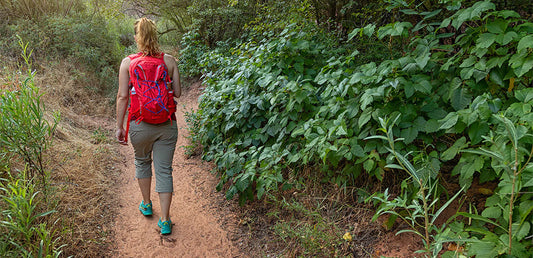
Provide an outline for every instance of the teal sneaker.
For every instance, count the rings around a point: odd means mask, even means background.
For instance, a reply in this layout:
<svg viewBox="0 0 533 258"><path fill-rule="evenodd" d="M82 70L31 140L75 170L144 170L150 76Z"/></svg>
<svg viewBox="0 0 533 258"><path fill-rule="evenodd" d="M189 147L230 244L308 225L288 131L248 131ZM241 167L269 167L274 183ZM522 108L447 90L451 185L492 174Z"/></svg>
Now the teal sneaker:
<svg viewBox="0 0 533 258"><path fill-rule="evenodd" d="M161 217L158 222L158 225L161 230L161 233L162 235L166 235L171 234L172 230L172 223L170 219L166 221L161 221Z"/></svg>
<svg viewBox="0 0 533 258"><path fill-rule="evenodd" d="M152 203L144 204L144 203L142 200L139 206L139 209L144 216L151 216L153 214L152 207Z"/></svg>

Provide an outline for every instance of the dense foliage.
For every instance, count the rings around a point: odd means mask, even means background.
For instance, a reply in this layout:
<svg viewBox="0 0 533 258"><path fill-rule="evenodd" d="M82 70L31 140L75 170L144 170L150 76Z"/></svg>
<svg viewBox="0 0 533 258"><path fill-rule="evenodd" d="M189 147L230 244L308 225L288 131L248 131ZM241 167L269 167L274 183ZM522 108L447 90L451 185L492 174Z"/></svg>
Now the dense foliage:
<svg viewBox="0 0 533 258"><path fill-rule="evenodd" d="M495 256L506 253L525 258L532 248L526 239L531 235L533 172L530 162L532 145L531 122L533 59L533 24L514 11L496 9L496 4L486 1L472 3L471 7L462 7L460 1L444 1L442 5L410 6L400 1L391 1L387 8L398 15L398 20L384 25L370 23L350 31L347 42L336 43L333 35L309 23L292 23L278 33L256 36L229 51L212 51L199 55L191 55L201 47L187 46L185 57L202 56L201 64L208 87L202 97L198 114L202 126L195 127L201 143L205 146L204 158L215 161L221 176L219 188L227 187L226 196L230 198L238 194L241 201L261 197L270 190L297 187L302 179L299 173L309 167L322 171L322 180L344 187L356 185L361 177L380 182L387 178L402 178L400 199L392 200L374 195L382 213L395 209L402 215L414 208L410 203L416 201L429 223L429 214L439 214L437 203L443 188L430 185L445 178L458 185L456 189L469 189L473 183L496 182L497 187L488 190L490 196L484 206L470 206L469 213L459 213L475 222L469 223L458 218L448 227L428 229L433 224L417 225L427 229L421 236L427 247L425 251L438 253L444 242L455 241L467 247L466 255ZM395 143L392 152L387 141L374 137L384 125L390 126L391 141ZM447 189L449 196L454 195L457 190ZM264 32L264 24L253 27ZM391 119L392 125L379 123Z"/></svg>

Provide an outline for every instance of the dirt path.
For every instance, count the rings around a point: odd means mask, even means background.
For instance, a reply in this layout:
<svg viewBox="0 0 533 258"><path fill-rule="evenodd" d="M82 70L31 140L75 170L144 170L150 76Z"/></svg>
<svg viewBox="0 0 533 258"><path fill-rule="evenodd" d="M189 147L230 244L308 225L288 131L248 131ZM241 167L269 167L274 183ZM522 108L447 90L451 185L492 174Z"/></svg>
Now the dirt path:
<svg viewBox="0 0 533 258"><path fill-rule="evenodd" d="M186 110L196 109L197 105L197 99L200 93L198 84L194 84L189 89L184 91L178 102L177 121L179 132L178 142L173 164L174 186L175 190L171 207L171 218L174 225L172 235L162 237L159 233L157 222L160 216L159 198L154 191L155 180L152 181L152 198L154 213L153 217L143 217L137 208L142 197L134 176L133 149L131 145L121 147L120 150L124 158L120 180L117 187L119 187L118 194L119 206L114 229L116 250L113 256L118 257L247 257L240 253L235 243L230 240L229 233L236 228L236 223L229 213L223 214L220 209L215 208L217 202L224 202L222 194L215 192L216 179L210 172L210 164L204 163L198 158L187 159L184 154L183 146L187 145L186 127L183 104Z"/></svg>

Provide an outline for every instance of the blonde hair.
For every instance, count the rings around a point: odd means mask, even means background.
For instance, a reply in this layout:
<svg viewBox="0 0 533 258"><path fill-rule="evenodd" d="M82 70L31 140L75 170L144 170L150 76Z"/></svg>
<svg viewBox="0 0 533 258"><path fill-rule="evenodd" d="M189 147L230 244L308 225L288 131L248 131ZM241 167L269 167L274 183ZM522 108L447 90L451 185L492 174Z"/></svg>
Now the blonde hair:
<svg viewBox="0 0 533 258"><path fill-rule="evenodd" d="M143 53L144 56L158 56L161 52L160 47L158 41L157 32L157 28L154 21L143 17L144 18L137 19L134 25L135 36L135 42L136 40L138 50Z"/></svg>

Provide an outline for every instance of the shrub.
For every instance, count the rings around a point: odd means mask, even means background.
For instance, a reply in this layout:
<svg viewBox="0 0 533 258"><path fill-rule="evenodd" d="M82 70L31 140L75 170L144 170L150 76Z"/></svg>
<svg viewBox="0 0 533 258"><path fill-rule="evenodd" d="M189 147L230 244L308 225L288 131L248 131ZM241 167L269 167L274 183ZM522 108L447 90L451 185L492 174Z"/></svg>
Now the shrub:
<svg viewBox="0 0 533 258"><path fill-rule="evenodd" d="M45 217L54 212L55 203L53 190L49 185L49 172L44 168L43 154L49 146L59 118L57 114L52 119L45 117L45 108L41 100L41 95L38 88L33 84L34 72L31 65L31 52L20 38L19 45L23 51L22 56L28 68L25 80L13 82L16 88L6 88L0 92L0 158L3 166L0 181L0 192L2 212L0 216L0 229L1 235L0 256L5 257L22 255L26 256L51 257L57 257L62 253L54 223L47 224ZM17 171L14 167L13 158L23 161L24 169Z"/></svg>
<svg viewBox="0 0 533 258"><path fill-rule="evenodd" d="M1 54L18 60L16 39L17 35L29 42L35 42L33 48L36 54L32 59L42 62L58 59L67 60L80 68L80 73L86 73L87 69L96 76L96 82L92 80L83 84L90 85L97 92L102 93L109 89L108 85L116 85L116 77L115 72L124 53L124 47L120 45L118 36L110 31L110 27L104 20L82 14L67 16L49 16L43 17L39 20L21 20L15 24L9 26L6 45ZM91 77L82 77L81 79Z"/></svg>
<svg viewBox="0 0 533 258"><path fill-rule="evenodd" d="M388 165L394 158L383 141L368 136L377 134L380 117L396 117L401 114L391 131L398 139L394 144L396 153L413 153L409 161L415 170L450 176L461 188L469 189L475 176L480 183L494 181L498 183L493 196L489 198L482 216L468 215L476 220L475 224L459 226L453 228L469 231L456 234L468 238L467 254L496 256L505 253L521 257L531 251L532 245L524 239L531 234L530 181L529 157L532 144L530 134L531 89L533 70L533 25L516 12L508 10L498 11L490 1L477 1L469 8L459 8L444 5L432 11L403 10L418 17L416 22L400 21L380 26L370 25L353 30L349 35L350 40L376 41L391 53L388 58L361 63L356 59L369 60L365 52L354 49L337 52L310 35L289 26L279 35L256 42L250 41L233 51L230 56L219 53L203 55L214 60L214 71L206 76L207 89L201 100L199 114L203 127L199 132L205 158L216 163L221 177L218 190L226 186L228 199L238 194L241 201L261 197L268 191L291 185L291 178L295 178L303 166L313 166L322 172L321 182L332 182L342 187L349 186L360 176L380 182L393 176L407 178L408 174ZM410 180L405 180L409 190L402 198L407 203L439 202L441 195L416 197L418 187ZM430 232L441 232L427 223L424 234L426 251L432 251ZM416 216L410 216L411 221L417 221ZM384 197L383 203L392 202ZM440 243L451 239L439 239Z"/></svg>

